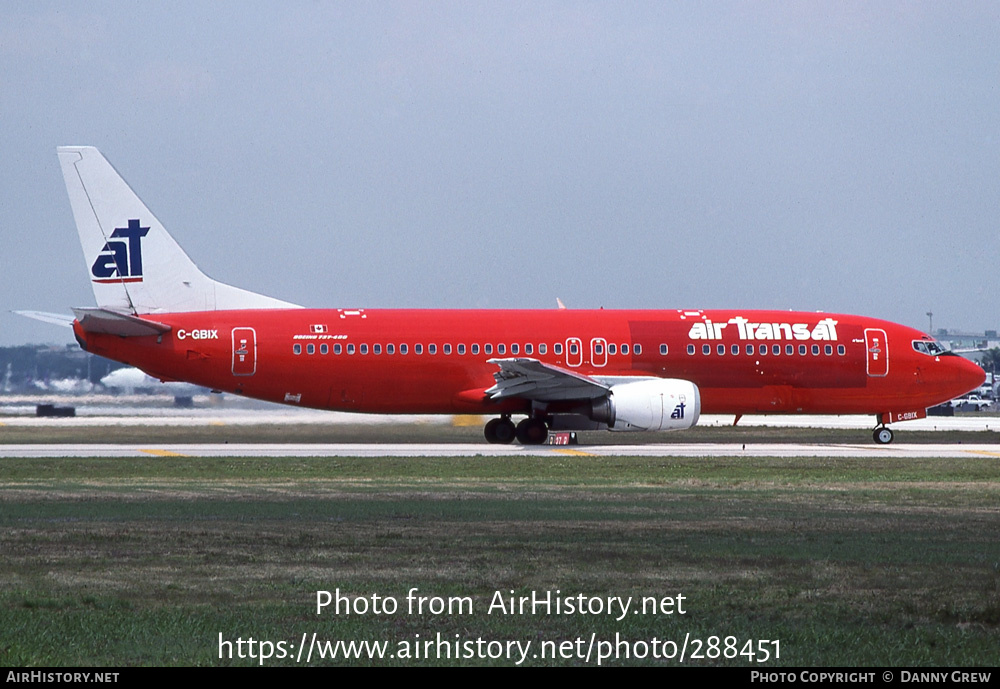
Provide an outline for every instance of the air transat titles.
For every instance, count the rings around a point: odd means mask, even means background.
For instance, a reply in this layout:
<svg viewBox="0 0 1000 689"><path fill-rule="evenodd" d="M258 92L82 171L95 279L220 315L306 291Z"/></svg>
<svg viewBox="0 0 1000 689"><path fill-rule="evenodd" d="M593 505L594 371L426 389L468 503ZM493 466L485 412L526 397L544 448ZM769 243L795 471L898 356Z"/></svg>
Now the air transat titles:
<svg viewBox="0 0 1000 689"><path fill-rule="evenodd" d="M836 329L837 321L831 318L824 318L814 326L804 323L762 323L752 322L741 316L737 316L724 323L713 323L710 319L693 324L687 336L693 340L723 340L723 332L729 325L735 325L739 340L795 340L836 341L838 338Z"/></svg>

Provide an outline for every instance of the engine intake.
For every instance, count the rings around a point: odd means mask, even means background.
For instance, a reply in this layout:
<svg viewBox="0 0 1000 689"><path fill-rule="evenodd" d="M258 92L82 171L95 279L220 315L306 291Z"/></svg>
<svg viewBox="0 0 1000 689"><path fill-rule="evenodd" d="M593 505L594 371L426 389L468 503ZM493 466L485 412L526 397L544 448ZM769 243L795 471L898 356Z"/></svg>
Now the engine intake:
<svg viewBox="0 0 1000 689"><path fill-rule="evenodd" d="M611 431L640 431L681 430L691 428L696 424L701 412L700 392L694 382L678 379L654 379L617 384L611 387L607 396L593 403L590 418L606 424Z"/></svg>

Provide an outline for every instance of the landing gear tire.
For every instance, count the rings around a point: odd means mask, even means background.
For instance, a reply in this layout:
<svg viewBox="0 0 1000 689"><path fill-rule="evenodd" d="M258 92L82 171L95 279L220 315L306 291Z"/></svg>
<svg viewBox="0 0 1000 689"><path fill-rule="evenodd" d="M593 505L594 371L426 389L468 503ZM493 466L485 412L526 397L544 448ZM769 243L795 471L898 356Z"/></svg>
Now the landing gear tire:
<svg viewBox="0 0 1000 689"><path fill-rule="evenodd" d="M876 443L881 444L888 444L893 441L894 435L891 429L883 426L875 429L873 432L873 438Z"/></svg>
<svg viewBox="0 0 1000 689"><path fill-rule="evenodd" d="M542 444L547 440L548 434L548 428L543 420L535 418L527 418L518 423L516 430L516 437L519 443L523 445L538 445Z"/></svg>
<svg viewBox="0 0 1000 689"><path fill-rule="evenodd" d="M484 430L484 435L488 443L497 444L509 444L515 439L515 429L514 425L509 418L495 418L486 423Z"/></svg>

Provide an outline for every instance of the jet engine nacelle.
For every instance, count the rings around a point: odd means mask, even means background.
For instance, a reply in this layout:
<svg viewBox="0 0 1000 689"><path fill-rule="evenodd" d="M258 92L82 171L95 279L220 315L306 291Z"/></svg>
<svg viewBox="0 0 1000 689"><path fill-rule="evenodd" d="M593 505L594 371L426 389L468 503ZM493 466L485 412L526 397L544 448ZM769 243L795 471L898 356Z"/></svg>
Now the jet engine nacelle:
<svg viewBox="0 0 1000 689"><path fill-rule="evenodd" d="M694 382L678 379L652 379L613 385L605 398L593 404L592 419L606 424L610 431L640 431L681 430L691 428L697 423L701 409L700 392Z"/></svg>

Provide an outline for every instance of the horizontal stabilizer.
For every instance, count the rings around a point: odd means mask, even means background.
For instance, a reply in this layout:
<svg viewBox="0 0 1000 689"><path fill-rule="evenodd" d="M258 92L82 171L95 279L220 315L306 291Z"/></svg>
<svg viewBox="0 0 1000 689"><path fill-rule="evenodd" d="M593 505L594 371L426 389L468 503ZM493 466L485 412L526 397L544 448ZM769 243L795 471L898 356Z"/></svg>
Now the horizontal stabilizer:
<svg viewBox="0 0 1000 689"><path fill-rule="evenodd" d="M46 323L72 328L74 317L68 315L37 311L25 310L15 310L13 313Z"/></svg>
<svg viewBox="0 0 1000 689"><path fill-rule="evenodd" d="M160 335L170 331L171 327L162 323L102 308L73 308L74 313L84 331L91 333L99 333L130 337Z"/></svg>

